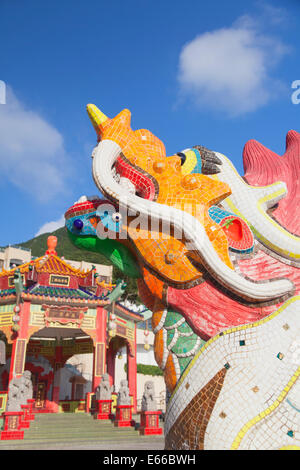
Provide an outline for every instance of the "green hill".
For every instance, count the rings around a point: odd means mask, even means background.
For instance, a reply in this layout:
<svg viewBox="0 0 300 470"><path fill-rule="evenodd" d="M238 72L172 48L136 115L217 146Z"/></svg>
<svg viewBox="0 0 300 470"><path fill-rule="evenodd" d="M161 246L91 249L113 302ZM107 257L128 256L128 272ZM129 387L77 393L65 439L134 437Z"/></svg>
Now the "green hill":
<svg viewBox="0 0 300 470"><path fill-rule="evenodd" d="M70 240L68 236L66 228L62 227L51 233L45 233L27 241L27 242L17 244L22 247L31 249L32 256L37 257L43 256L47 248L47 239L50 235L54 235L57 237L58 241L56 250L59 257L63 256L67 259L77 261L85 261L100 264L109 265L110 263L103 255L80 249L73 245Z"/></svg>

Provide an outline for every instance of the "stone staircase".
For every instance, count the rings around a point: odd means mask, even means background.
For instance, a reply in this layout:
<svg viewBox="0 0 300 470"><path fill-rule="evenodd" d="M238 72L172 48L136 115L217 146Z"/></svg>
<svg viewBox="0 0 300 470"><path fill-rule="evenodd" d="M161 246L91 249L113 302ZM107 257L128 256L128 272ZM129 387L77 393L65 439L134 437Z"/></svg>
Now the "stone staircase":
<svg viewBox="0 0 300 470"><path fill-rule="evenodd" d="M140 436L138 431L133 428L120 428L114 427L111 421L106 421L94 420L90 415L83 413L60 413L58 414L36 414L35 419L31 424L29 429L24 429L24 440L0 441L0 450L27 450L31 449L37 450L58 449L62 450L89 449L124 449L128 450L135 449L164 449L164 436ZM139 415L132 418L139 422Z"/></svg>

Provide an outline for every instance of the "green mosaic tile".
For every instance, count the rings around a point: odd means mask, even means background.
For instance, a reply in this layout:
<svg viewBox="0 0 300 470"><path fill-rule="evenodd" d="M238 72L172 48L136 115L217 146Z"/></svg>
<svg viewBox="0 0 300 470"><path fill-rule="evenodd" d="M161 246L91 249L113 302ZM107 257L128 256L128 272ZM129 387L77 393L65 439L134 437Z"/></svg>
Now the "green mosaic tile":
<svg viewBox="0 0 300 470"><path fill-rule="evenodd" d="M194 335L191 337L187 337L189 338L183 337L179 337L179 338L176 343L172 348L172 352L175 354L183 354L190 351L196 346L197 341L197 337L198 336Z"/></svg>
<svg viewBox="0 0 300 470"><path fill-rule="evenodd" d="M171 330L168 330L167 335L167 345L168 347L173 339L175 333L175 329Z"/></svg>
<svg viewBox="0 0 300 470"><path fill-rule="evenodd" d="M176 324L179 321L183 318L182 315L176 312L168 311L165 322L164 326L169 327Z"/></svg>
<svg viewBox="0 0 300 470"><path fill-rule="evenodd" d="M191 357L182 358L178 358L179 360L180 369L181 373L181 375L190 363L193 358L193 356L189 356Z"/></svg>
<svg viewBox="0 0 300 470"><path fill-rule="evenodd" d="M184 323L178 327L178 331L184 333L193 333L193 331L190 326L189 326L187 322Z"/></svg>

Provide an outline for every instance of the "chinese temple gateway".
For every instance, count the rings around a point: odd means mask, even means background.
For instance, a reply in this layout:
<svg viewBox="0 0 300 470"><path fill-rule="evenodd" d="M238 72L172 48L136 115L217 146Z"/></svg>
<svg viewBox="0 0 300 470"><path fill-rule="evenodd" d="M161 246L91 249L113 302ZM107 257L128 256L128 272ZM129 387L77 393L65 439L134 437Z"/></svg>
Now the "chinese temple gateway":
<svg viewBox="0 0 300 470"><path fill-rule="evenodd" d="M111 384L114 384L115 358L120 348L127 346L127 378L134 411L136 407L136 323L143 320L143 316L124 308L116 302L119 297L124 291L124 284L121 282L114 285L99 281L95 269L88 271L76 269L59 257L54 250L48 250L44 256L10 270L0 272L0 338L5 344L6 356L4 365L0 369L0 411L5 411L9 384L14 377L21 377L25 369L31 371L33 384L34 412L82 411L90 409L91 399L105 372L109 374ZM91 393L79 397L80 384L84 382L84 378L75 376L72 380L72 393L70 397L60 397L62 369L71 356L93 352L93 371Z"/></svg>

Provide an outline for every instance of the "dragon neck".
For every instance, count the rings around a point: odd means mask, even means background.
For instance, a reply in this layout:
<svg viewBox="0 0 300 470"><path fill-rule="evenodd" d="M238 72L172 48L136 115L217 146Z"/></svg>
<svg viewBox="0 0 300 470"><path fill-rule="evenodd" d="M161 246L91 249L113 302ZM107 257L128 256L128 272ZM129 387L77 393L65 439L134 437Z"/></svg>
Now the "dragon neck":
<svg viewBox="0 0 300 470"><path fill-rule="evenodd" d="M154 351L156 360L161 369L164 371L164 376L167 388L170 394L175 389L176 385L183 373L195 356L205 343L194 331L183 315L170 308L157 308L153 313L152 322L152 326L155 336Z"/></svg>

